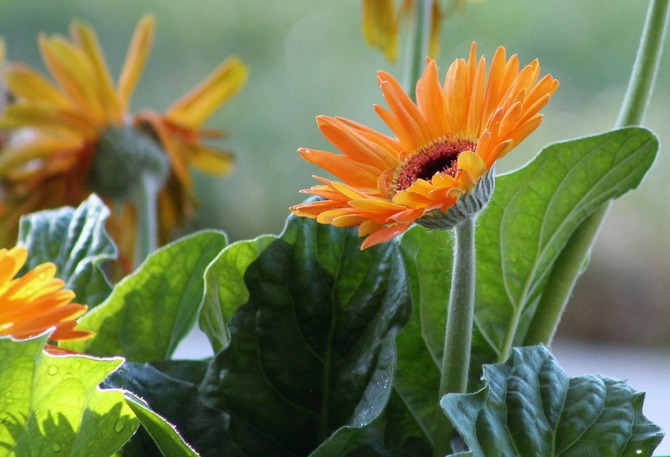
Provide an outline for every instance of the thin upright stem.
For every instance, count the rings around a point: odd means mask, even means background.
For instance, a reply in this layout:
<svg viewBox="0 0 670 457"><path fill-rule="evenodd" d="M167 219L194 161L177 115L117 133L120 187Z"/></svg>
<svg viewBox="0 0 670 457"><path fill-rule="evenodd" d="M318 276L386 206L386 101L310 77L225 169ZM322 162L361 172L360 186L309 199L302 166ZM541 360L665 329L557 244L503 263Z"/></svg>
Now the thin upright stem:
<svg viewBox="0 0 670 457"><path fill-rule="evenodd" d="M406 82L405 86L409 95L414 98L414 89L418 80L421 76L425 64L425 60L429 53L430 29L432 18L432 0L416 0L414 3L413 15L408 36L408 41L406 67Z"/></svg>
<svg viewBox="0 0 670 457"><path fill-rule="evenodd" d="M580 273L590 253L595 240L609 207L608 202L590 215L575 231L556 261L546 288L540 301L524 341L526 345L541 344L550 345L556 332L560 319ZM616 128L638 125L642 122L652 91L659 64L661 52L668 20L669 0L651 0L638 51L626 94L616 124Z"/></svg>
<svg viewBox="0 0 670 457"><path fill-rule="evenodd" d="M160 190L162 181L156 177L156 175L150 172L144 172L141 178L136 184L134 195L134 201L137 212L137 221L134 260L134 268L140 265L147 256L157 249L158 245L158 230L157 215L158 193Z"/></svg>

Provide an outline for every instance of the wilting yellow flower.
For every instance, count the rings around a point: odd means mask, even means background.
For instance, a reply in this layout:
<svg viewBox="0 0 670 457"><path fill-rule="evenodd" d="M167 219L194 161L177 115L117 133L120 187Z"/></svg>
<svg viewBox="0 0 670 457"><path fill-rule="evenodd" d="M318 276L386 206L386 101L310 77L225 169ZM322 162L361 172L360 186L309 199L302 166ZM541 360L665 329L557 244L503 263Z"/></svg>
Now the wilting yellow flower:
<svg viewBox="0 0 670 457"><path fill-rule="evenodd" d="M389 61L393 62L397 59L400 24L405 17L413 13L414 3L421 0L402 0L400 7L396 8L396 0L363 0L363 18L362 22L363 34L368 43L381 49ZM439 38L441 25L444 14L441 9L439 0L432 0L432 8L430 30L430 46L429 53L432 57L437 54L439 46ZM464 0L453 0L461 10Z"/></svg>
<svg viewBox="0 0 670 457"><path fill-rule="evenodd" d="M41 264L21 277L14 278L27 260L27 250L22 247L16 247L9 250L0 248L0 336L11 336L16 339L25 339L36 336L51 328L55 328L50 337L50 341L79 340L91 337L93 332L75 329L76 319L87 311L86 305L70 303L76 294L69 290L63 290L64 282L55 277L56 267L50 263ZM46 349L53 353L64 352L55 346L48 345Z"/></svg>
<svg viewBox="0 0 670 457"><path fill-rule="evenodd" d="M376 112L396 136L389 136L347 119L319 116L316 121L324 136L345 155L310 149L299 149L302 157L330 172L343 182L316 177L323 184L301 191L325 199L296 205L290 209L297 215L316 218L318 222L338 226L359 226L358 234L365 237L362 248L384 242L404 232L418 219L431 217L434 211L447 212L463 195L468 194L499 158L507 154L540 125L543 117L539 112L546 104L559 85L549 74L539 80L540 66L537 60L520 70L516 54L507 61L505 48L498 48L492 60L488 79L485 59L476 60L476 46L473 42L468 63L460 58L450 66L443 85L439 83L437 66L434 60L428 60L423 75L416 85L416 104L412 101L393 77L382 71L377 74L380 87L390 110L375 105Z"/></svg>
<svg viewBox="0 0 670 457"><path fill-rule="evenodd" d="M120 130L139 132L158 148L161 155L167 156L170 170L166 183L159 195L159 212L161 241L166 241L169 236L191 213L194 199L189 167L193 166L206 173L219 174L227 172L231 166L231 154L213 148L203 143L202 139L220 136L222 132L201 130L208 118L244 85L247 73L247 67L235 57L224 62L198 87L175 103L163 114L145 110L136 115L129 114L130 98L150 51L154 32L154 18L143 17L135 32L118 83L114 85L94 31L85 24L74 22L70 28L71 38L39 36L39 46L45 65L56 83L51 82L32 69L19 63L9 63L6 74L6 82L13 99L0 120L0 127L10 135L6 146L0 154L1 199L5 210L0 227L0 242L7 243L14 235L18 219L23 213L65 205L77 205L93 191L98 192L109 203L113 196L100 189L100 180L91 178L92 165L106 153L100 141ZM112 207L113 213L109 227L122 252L133 249L135 207L118 201ZM123 176L107 176L123 183Z"/></svg>

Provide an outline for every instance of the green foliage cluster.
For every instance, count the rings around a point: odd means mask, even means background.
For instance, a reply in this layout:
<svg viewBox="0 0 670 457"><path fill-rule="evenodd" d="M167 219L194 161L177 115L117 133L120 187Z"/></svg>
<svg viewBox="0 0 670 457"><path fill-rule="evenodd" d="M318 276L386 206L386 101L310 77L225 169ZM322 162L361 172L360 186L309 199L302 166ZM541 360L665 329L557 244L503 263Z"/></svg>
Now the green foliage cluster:
<svg viewBox="0 0 670 457"><path fill-rule="evenodd" d="M230 244L222 232L203 230L156 251L134 273L112 287L105 279L103 267L116 253L103 228L108 212L95 195L76 209L68 208L25 216L19 241L30 249L31 266L46 260L55 262L65 282L78 293L77 300L94 308L80 320L80 327L97 332L95 338L61 345L86 355L50 356L41 350L49 335L25 341L0 339L0 455L93 455L121 454L131 456L433 456L445 414L461 435L453 444L462 456L594 455L609 456L650 456L664 434L642 415L643 396L622 381L596 376L569 379L544 346L527 346L528 335L542 309L539 305L558 256L578 224L604 203L638 186L653 161L658 145L653 133L641 128L628 128L547 147L529 166L496 179L496 192L476 227L479 252L470 393L437 397L453 253L451 233L414 228L397 240L362 251L356 232L290 216L283 233ZM208 337L215 355L207 360L172 360L175 347L197 323Z"/></svg>

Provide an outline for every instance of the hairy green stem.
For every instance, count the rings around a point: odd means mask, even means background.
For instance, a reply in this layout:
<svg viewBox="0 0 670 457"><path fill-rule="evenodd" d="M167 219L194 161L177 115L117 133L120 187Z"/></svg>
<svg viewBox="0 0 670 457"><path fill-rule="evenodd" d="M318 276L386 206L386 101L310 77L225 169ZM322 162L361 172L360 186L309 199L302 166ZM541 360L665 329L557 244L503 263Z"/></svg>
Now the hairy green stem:
<svg viewBox="0 0 670 457"><path fill-rule="evenodd" d="M554 264L548 284L541 298L524 341L524 345L543 344L550 345L556 332L560 319L580 273L588 258L595 240L609 207L608 202L590 215L575 231ZM651 0L638 51L625 97L616 124L617 128L640 124L651 96L658 67L668 19L669 0Z"/></svg>
<svg viewBox="0 0 670 457"><path fill-rule="evenodd" d="M455 237L454 260L445 334L444 347L441 364L440 375L439 398L449 393L465 393L467 390L470 361L474 308L476 259L475 252L475 217L466 220L454 228ZM436 455L444 455L450 451L451 438L454 432L453 426L445 415L440 426L440 434L435 445Z"/></svg>
<svg viewBox="0 0 670 457"><path fill-rule="evenodd" d="M440 380L440 398L447 393L463 393L467 391L468 374L474 314L475 274L475 223L474 218L469 218L454 228L455 236L454 263L449 301Z"/></svg>

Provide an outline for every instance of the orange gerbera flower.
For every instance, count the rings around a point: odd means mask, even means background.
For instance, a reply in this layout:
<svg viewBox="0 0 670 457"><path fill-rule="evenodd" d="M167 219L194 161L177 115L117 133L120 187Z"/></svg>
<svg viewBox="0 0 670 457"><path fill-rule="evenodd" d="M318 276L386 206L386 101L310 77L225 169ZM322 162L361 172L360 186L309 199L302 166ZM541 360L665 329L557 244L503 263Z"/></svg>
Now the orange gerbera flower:
<svg viewBox="0 0 670 457"><path fill-rule="evenodd" d="M36 336L51 328L55 328L50 337L50 341L78 340L89 338L95 335L89 331L75 329L77 318L86 312L87 306L70 302L76 294L69 290L63 290L64 282L55 277L56 266L48 262L38 266L20 278L14 278L27 260L27 250L21 246L10 249L0 249L0 336L11 336L17 339L25 339ZM46 349L54 354L64 352L55 346L47 345Z"/></svg>
<svg viewBox="0 0 670 457"><path fill-rule="evenodd" d="M152 146L169 165L168 177L158 196L161 242L167 241L179 225L192 213L193 199L189 167L193 166L204 172L218 174L227 172L231 166L231 155L204 144L202 139L219 136L222 132L201 130L206 120L243 86L247 73L246 66L235 57L224 62L201 85L178 101L163 114L145 111L133 116L128 111L132 93L148 56L153 39L155 20L145 16L139 23L132 40L118 83L114 85L94 31L85 24L74 22L70 28L71 38L39 36L39 46L44 62L54 79L55 85L32 69L18 63L9 63L6 73L6 82L13 101L0 118L0 128L8 133L7 145L0 154L1 209L5 209L0 226L0 241L6 245L15 236L18 218L28 212L65 205L76 206L92 192L97 192L109 203L115 199L109 229L125 257L132 258L136 208L106 191L99 177L116 178L122 190L129 187L125 174L108 170L108 163L125 164L127 160L115 159L105 161L97 175L91 173L98 161L119 143L137 157L142 148L131 141L124 143L119 139L143 137L143 146ZM131 165L128 172L137 172L136 166Z"/></svg>
<svg viewBox="0 0 670 457"><path fill-rule="evenodd" d="M397 137L391 137L347 119L321 116L316 119L322 134L345 155L309 149L298 150L303 158L320 166L340 179L342 183L316 177L322 184L301 192L318 196L324 200L304 203L290 208L296 215L314 218L321 223L337 226L359 226L359 236L366 236L362 248L384 242L404 232L416 221L432 218L434 212L446 212L465 195L471 192L482 176L490 170L496 160L504 156L539 126L543 117L539 112L547 103L559 84L549 74L539 80L540 66L537 60L520 70L516 54L507 61L505 48L498 48L492 60L488 80L485 58L476 59L476 46L473 42L468 63L460 58L449 67L443 86L439 82L436 62L429 59L423 74L416 86L416 104L412 101L393 77L380 70L378 80L389 110L375 105L376 111Z"/></svg>

